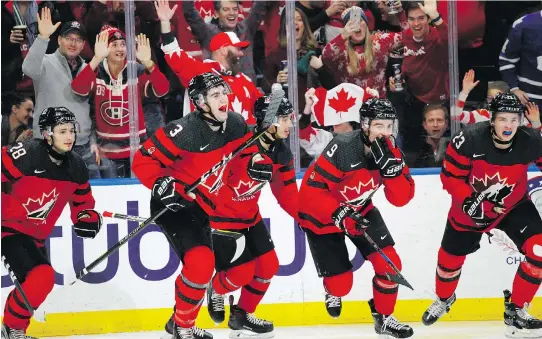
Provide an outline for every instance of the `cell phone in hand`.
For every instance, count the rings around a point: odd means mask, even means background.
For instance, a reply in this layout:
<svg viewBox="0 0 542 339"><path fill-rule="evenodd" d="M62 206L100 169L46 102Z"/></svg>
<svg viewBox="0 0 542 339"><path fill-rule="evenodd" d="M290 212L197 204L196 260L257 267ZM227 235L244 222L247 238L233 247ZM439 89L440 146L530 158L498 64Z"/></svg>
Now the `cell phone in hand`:
<svg viewBox="0 0 542 339"><path fill-rule="evenodd" d="M319 48L315 48L314 50L316 57L318 57L322 55L322 49L318 47Z"/></svg>
<svg viewBox="0 0 542 339"><path fill-rule="evenodd" d="M353 22L359 24L361 23L361 12L363 10L359 7L355 6L351 8L351 9L349 22Z"/></svg>

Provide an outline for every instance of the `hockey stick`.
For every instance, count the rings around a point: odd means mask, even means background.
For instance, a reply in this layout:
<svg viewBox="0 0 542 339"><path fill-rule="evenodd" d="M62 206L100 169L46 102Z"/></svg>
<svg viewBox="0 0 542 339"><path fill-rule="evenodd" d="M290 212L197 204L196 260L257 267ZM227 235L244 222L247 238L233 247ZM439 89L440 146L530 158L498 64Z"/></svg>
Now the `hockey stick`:
<svg viewBox="0 0 542 339"><path fill-rule="evenodd" d="M2 255L2 261L4 265L7 270L10 277L14 284L16 289L22 297L24 304L27 310L31 315L34 319L40 322L45 322L45 313L36 310L31 306L29 301L26 295L23 290L21 285L11 268L9 264L6 260L5 256Z"/></svg>
<svg viewBox="0 0 542 339"><path fill-rule="evenodd" d="M239 258L244 251L246 244L246 239L244 235L238 232L232 231L212 229L211 231L212 235L229 237L235 240L236 244L236 251L230 263L232 263ZM146 220L144 217L135 216L106 211L105 210L102 214L104 217L142 222Z"/></svg>
<svg viewBox="0 0 542 339"><path fill-rule="evenodd" d="M268 106L266 114L264 118L263 123L266 127L254 135L237 148L206 172L198 179L193 183L186 187L186 193L190 193L210 176L214 173L218 171L221 167L225 165L234 157L250 146L265 133L268 129L272 127L275 122L275 116L285 94L284 90L275 90L270 95L270 102ZM72 285L83 278L90 271L98 265L136 235L166 212L169 210L165 207L143 222L136 228L112 247L86 267L76 274L76 279L68 285Z"/></svg>
<svg viewBox="0 0 542 339"><path fill-rule="evenodd" d="M387 279L398 284L400 284L414 290L412 286L401 273L398 269L389 258L382 250L378 245L367 233L368 232L363 231L362 233L365 238L371 245L382 257L394 271L396 274L385 273ZM381 185L379 185L378 188L373 191L369 196L366 201L370 201ZM358 213L354 213L352 219L356 221L356 218L364 218Z"/></svg>

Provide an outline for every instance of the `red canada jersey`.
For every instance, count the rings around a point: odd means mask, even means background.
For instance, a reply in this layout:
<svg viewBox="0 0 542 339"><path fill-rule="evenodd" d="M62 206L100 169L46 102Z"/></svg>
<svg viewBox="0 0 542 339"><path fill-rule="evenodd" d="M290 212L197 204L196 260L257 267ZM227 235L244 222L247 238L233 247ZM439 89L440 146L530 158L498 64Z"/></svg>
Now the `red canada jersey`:
<svg viewBox="0 0 542 339"><path fill-rule="evenodd" d="M447 149L444 160L440 177L444 188L452 197L452 204L448 215L448 219L455 229L466 231L486 232L490 230L519 203L527 198L527 176L528 166L534 161L542 170L542 137L539 130L523 126L519 127L512 146L505 150L498 149L493 145L491 122L482 122L467 126L453 137ZM482 205L482 213L471 218L464 212L462 207L464 200L475 192L486 194L486 200ZM504 207L506 212L502 214L495 213L494 207Z"/></svg>
<svg viewBox="0 0 542 339"><path fill-rule="evenodd" d="M107 60L104 60L94 72L89 64L82 70L72 82L72 89L77 95L86 96L93 94L95 103L96 131L99 148L107 157L113 159L122 159L130 157L130 138L129 123L130 119L128 77L126 64L122 71L116 79L111 74L108 67ZM163 73L155 66L149 74L142 65L137 64L138 104L138 131L141 143L146 139L146 130L142 102L142 97L163 97L169 90L169 82Z"/></svg>
<svg viewBox="0 0 542 339"><path fill-rule="evenodd" d="M360 129L355 131L335 136L325 149L320 157L307 169L300 188L299 217L301 227L307 228L317 234L338 233L342 232L334 223L331 217L333 212L342 205L349 205L364 215L374 208L371 199L373 193L383 184L385 195L389 202L398 207L405 205L413 198L415 185L407 166L404 167L402 174L395 178L389 179L381 178L379 170L373 158L365 155L365 148Z"/></svg>
<svg viewBox="0 0 542 339"><path fill-rule="evenodd" d="M136 153L132 165L133 171L142 184L151 189L158 178L166 176L171 176L177 179L181 184L186 186L194 182L243 143L250 138L251 134L242 117L233 112L229 112L224 131L213 131L210 127L202 118L202 114L198 112L193 112L182 118L171 122L159 130L141 146L140 151ZM209 177L192 192L196 195L196 201L206 213L211 214L220 202L218 194L223 184L223 180L227 166L225 166Z"/></svg>
<svg viewBox="0 0 542 339"><path fill-rule="evenodd" d="M179 78L182 85L187 88L190 81L194 76L208 72L213 72L221 76L231 89L229 96L229 104L228 109L234 112L241 114L248 124L255 125L256 123L253 112L256 100L263 95L254 84L249 77L242 73L235 75L231 75L224 69L220 63L212 60L199 61L189 55L179 47L176 39L171 43L162 47L167 63ZM189 110L185 104L186 111L193 111L196 108L190 103ZM189 96L185 95L185 102L187 102Z"/></svg>
<svg viewBox="0 0 542 339"><path fill-rule="evenodd" d="M43 244L52 231L66 204L70 205L72 222L77 223L77 214L83 210L94 208L95 203L88 180L88 171L81 157L73 151L68 154L68 160L59 166L50 159L46 145L42 139L33 139L26 142L21 142L2 148L1 182L2 186L2 237L20 233L26 234L36 239L39 244Z"/></svg>
<svg viewBox="0 0 542 339"><path fill-rule="evenodd" d="M221 202L209 218L211 226L216 229L243 229L253 226L262 219L259 209L258 200L266 182L255 181L248 176L247 169L253 155L259 153L270 158L273 162L273 173L270 185L273 194L282 208L295 219L297 219L298 207L298 192L293 164L293 155L284 141L277 141L269 151L264 150L259 142L246 150L228 164L228 175L225 180L225 184L220 193Z"/></svg>

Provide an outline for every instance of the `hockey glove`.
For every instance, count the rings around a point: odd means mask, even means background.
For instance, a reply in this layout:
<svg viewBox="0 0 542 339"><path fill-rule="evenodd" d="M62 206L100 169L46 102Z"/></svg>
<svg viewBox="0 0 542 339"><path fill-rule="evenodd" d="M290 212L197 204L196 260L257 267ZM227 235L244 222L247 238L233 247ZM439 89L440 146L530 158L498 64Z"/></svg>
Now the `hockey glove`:
<svg viewBox="0 0 542 339"><path fill-rule="evenodd" d="M368 220L362 217L352 208L346 205L343 205L336 209L332 214L332 219L337 227L350 236L358 236L362 234L369 225L370 223Z"/></svg>
<svg viewBox="0 0 542 339"><path fill-rule="evenodd" d="M80 211L77 216L78 221L74 225L74 230L77 236L84 238L88 238L93 239L97 234L101 228L103 221L102 217L100 213L96 211L91 209Z"/></svg>
<svg viewBox="0 0 542 339"><path fill-rule="evenodd" d="M481 193L473 192L470 196L465 199L462 206L463 212L469 216L473 221L478 222L484 218L484 212L482 206L485 199L485 194Z"/></svg>
<svg viewBox="0 0 542 339"><path fill-rule="evenodd" d="M162 177L156 180L152 190L152 197L159 200L171 211L176 212L183 208L187 206L195 199L195 195L192 193L185 193L181 184L172 177L168 176L169 177Z"/></svg>
<svg viewBox="0 0 542 339"><path fill-rule="evenodd" d="M273 172L273 164L272 159L267 156L256 153L249 162L247 171L250 178L257 181L263 182L267 181L271 181Z"/></svg>
<svg viewBox="0 0 542 339"><path fill-rule="evenodd" d="M391 139L384 137L375 139L372 143L370 150L380 171L382 178L394 178L402 174L402 171L405 165L401 151L393 145Z"/></svg>

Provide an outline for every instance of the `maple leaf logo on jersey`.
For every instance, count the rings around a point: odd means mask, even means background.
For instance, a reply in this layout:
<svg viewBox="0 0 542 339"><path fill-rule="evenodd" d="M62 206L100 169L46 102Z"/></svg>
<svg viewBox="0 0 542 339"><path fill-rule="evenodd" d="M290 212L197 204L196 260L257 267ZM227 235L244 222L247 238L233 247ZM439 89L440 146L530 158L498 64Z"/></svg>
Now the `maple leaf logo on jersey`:
<svg viewBox="0 0 542 339"><path fill-rule="evenodd" d="M329 99L329 107L333 108L336 112L336 113L341 114L342 112L347 113L351 107L352 107L356 104L356 100L354 97L350 97L349 93L343 88L338 92L337 93L337 98L333 97L334 98Z"/></svg>
<svg viewBox="0 0 542 339"><path fill-rule="evenodd" d="M250 196L252 196L262 189L265 184L265 182L259 182L251 181L245 182L241 180L240 180L238 186L234 188L235 193L236 193L238 198L244 198Z"/></svg>
<svg viewBox="0 0 542 339"><path fill-rule="evenodd" d="M494 204L504 206L504 199L508 197L512 192L515 184L511 185L507 184L507 178L501 179L499 171L490 177L485 173L485 177L480 179L473 176L472 178L471 185L476 192L485 194L488 201Z"/></svg>
<svg viewBox="0 0 542 339"><path fill-rule="evenodd" d="M365 183L360 181L357 186L352 187L344 186L344 189L340 192L345 199L347 204L357 206L362 206L377 188L372 177L371 179Z"/></svg>
<svg viewBox="0 0 542 339"><path fill-rule="evenodd" d="M232 111L238 113L242 115L245 120L248 120L249 116L249 115L248 111L243 108L243 105L241 101L240 102L236 95L234 99L231 103Z"/></svg>
<svg viewBox="0 0 542 339"><path fill-rule="evenodd" d="M26 209L29 219L45 220L53 208L59 195L56 193L56 189L54 189L48 193L43 193L42 196L36 199L28 198L27 202L22 204L25 209Z"/></svg>

